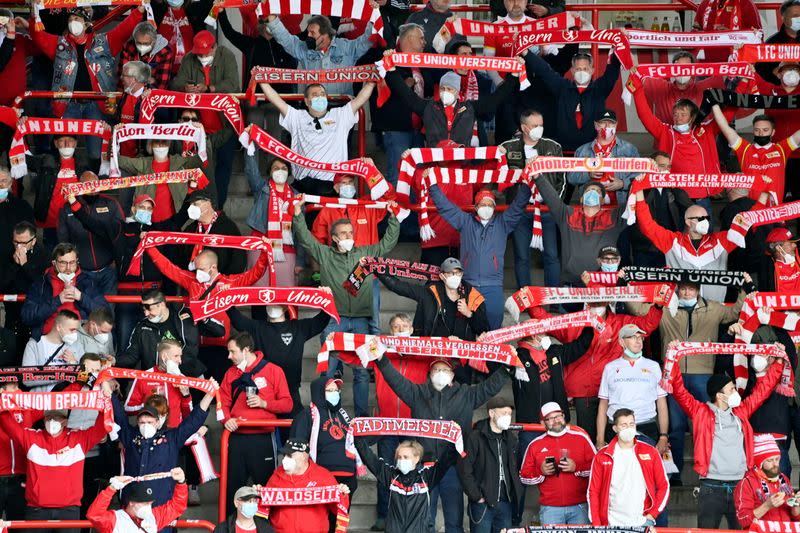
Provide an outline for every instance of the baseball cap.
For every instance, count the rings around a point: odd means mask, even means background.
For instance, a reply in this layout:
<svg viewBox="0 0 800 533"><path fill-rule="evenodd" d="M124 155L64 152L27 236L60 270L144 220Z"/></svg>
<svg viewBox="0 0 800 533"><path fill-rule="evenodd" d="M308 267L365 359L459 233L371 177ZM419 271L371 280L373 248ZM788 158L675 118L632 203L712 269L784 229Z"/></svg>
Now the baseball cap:
<svg viewBox="0 0 800 533"><path fill-rule="evenodd" d="M612 246L604 246L598 254L598 259L603 257L612 255L618 257L622 257L619 251L616 247Z"/></svg>
<svg viewBox="0 0 800 533"><path fill-rule="evenodd" d="M133 483L125 487L123 491L123 500L126 502L135 502L139 503L155 501L154 491L148 482L139 482L137 483Z"/></svg>
<svg viewBox="0 0 800 533"><path fill-rule="evenodd" d="M203 189L195 190L189 195L188 200L190 204L196 201L201 200L207 200L213 204L214 200L210 192L208 192L205 188Z"/></svg>
<svg viewBox="0 0 800 533"><path fill-rule="evenodd" d="M783 227L779 227L771 230L766 239L766 243L776 243L790 241L796 241L793 235L789 229Z"/></svg>
<svg viewBox="0 0 800 533"><path fill-rule="evenodd" d="M309 446L308 442L302 439L290 438L284 444L279 452L285 455L289 455L295 452L309 453Z"/></svg>
<svg viewBox="0 0 800 533"><path fill-rule="evenodd" d="M543 421L546 417L555 412L563 412L562 407L556 402L551 401L544 404L541 408L540 414Z"/></svg>
<svg viewBox="0 0 800 533"><path fill-rule="evenodd" d="M615 111L608 109L604 111L600 117L596 119L596 123L597 122L604 120L610 120L614 122L617 122L617 116Z"/></svg>
<svg viewBox="0 0 800 533"><path fill-rule="evenodd" d="M780 62L778 66L775 70L775 72L780 72L785 68L790 68L788 67L796 68L800 68L800 64L797 63L799 62L791 61L782 61L784 62Z"/></svg>
<svg viewBox="0 0 800 533"><path fill-rule="evenodd" d="M243 486L236 490L234 497L234 500L246 500L254 498L259 498L260 496L257 490L251 486Z"/></svg>
<svg viewBox="0 0 800 533"><path fill-rule="evenodd" d="M154 200L150 195L146 194L139 194L134 200L133 205L139 205L147 201L151 202L155 207L155 203Z"/></svg>
<svg viewBox="0 0 800 533"><path fill-rule="evenodd" d="M619 334L619 340L630 337L637 334L642 334L646 335L646 332L634 324L626 324L620 329Z"/></svg>
<svg viewBox="0 0 800 533"><path fill-rule="evenodd" d="M67 12L68 16L71 15L78 16L83 18L85 22L91 21L92 16L90 11L84 7L76 7L68 10Z"/></svg>
<svg viewBox="0 0 800 533"><path fill-rule="evenodd" d="M509 407L514 409L514 402L509 398L500 395L490 398L487 404L487 409L490 410L492 409Z"/></svg>
<svg viewBox="0 0 800 533"><path fill-rule="evenodd" d="M486 190L480 190L475 196L474 202L475 206L485 199L488 199L492 201L492 203L496 204L495 196L492 191Z"/></svg>
<svg viewBox="0 0 800 533"><path fill-rule="evenodd" d="M435 364L439 363L442 363L448 365L452 370L454 367L453 362L447 359L443 358L439 358L435 359L430 363L429 368L432 368Z"/></svg>
<svg viewBox="0 0 800 533"><path fill-rule="evenodd" d="M209 30L203 30L194 35L192 52L196 55L206 55L210 54L216 42L214 35Z"/></svg>
<svg viewBox="0 0 800 533"><path fill-rule="evenodd" d="M343 380L341 379L335 378L331 378L326 381L325 386L326 387L332 383L335 383L339 389L341 389L343 385Z"/></svg>
<svg viewBox="0 0 800 533"><path fill-rule="evenodd" d="M455 269L459 269L463 270L463 266L459 260L453 257L449 257L441 264L440 268L441 272L445 273L449 273L454 271Z"/></svg>
<svg viewBox="0 0 800 533"><path fill-rule="evenodd" d="M452 71L447 71L440 79L439 83L440 87L449 87L456 90L460 90L461 86L461 76L456 73Z"/></svg>
<svg viewBox="0 0 800 533"><path fill-rule="evenodd" d="M150 405L145 405L137 412L136 416L137 418L142 415L148 415L158 419L160 415L156 408Z"/></svg>

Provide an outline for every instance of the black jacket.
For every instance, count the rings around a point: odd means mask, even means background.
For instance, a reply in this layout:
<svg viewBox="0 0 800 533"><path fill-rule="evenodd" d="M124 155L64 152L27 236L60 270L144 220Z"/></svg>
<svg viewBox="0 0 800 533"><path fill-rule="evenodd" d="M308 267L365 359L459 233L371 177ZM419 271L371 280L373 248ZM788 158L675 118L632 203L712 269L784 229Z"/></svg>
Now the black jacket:
<svg viewBox="0 0 800 533"><path fill-rule="evenodd" d="M430 515L430 490L436 487L445 473L455 461L456 454L453 449L444 449L437 462L423 464L421 460L415 469L404 475L396 468L394 458L380 458L370 449L367 439L363 437L355 437L355 446L365 466L375 475L377 483L390 491L385 526L385 533L407 533L428 531L428 523Z"/></svg>
<svg viewBox="0 0 800 533"><path fill-rule="evenodd" d="M620 72L620 62L614 55L601 77L591 81L582 93L578 91L576 83L561 76L544 60L536 54L528 53L525 58L529 76L540 78L550 93L555 97L556 119L556 133L555 138L562 146L564 150L571 151L595 139L597 134L594 128L594 121L600 117L606 108L606 101L618 80ZM578 129L575 118L575 112L579 105L582 112L582 127Z"/></svg>
<svg viewBox="0 0 800 533"><path fill-rule="evenodd" d="M75 204L66 203L60 211L57 229L59 242L68 242L74 244L78 252L78 258L83 269L94 271L104 268L112 264L116 258L117 242L121 235L124 218L122 210L118 202L109 196L99 194L78 198Z"/></svg>
<svg viewBox="0 0 800 533"><path fill-rule="evenodd" d="M226 520L218 524L213 531L213 533L236 533L237 530L236 525L236 514L234 511ZM256 533L274 533L274 530L266 519L256 516L254 520L256 527Z"/></svg>
<svg viewBox="0 0 800 533"><path fill-rule="evenodd" d="M145 317L135 326L128 343L124 350L118 355L116 365L123 368L135 368L139 367L143 370L156 366L157 345L163 338L173 338L181 342L183 346L182 363L180 367L183 374L194 377L200 376L207 369L197 358L199 338L199 333L188 308L178 304L168 304L169 310L169 317L162 323L152 323Z"/></svg>
<svg viewBox="0 0 800 533"><path fill-rule="evenodd" d="M329 378L323 375L310 383L311 401L317 409L320 418L317 439L316 457L312 459L317 463L332 472L341 472L355 475L355 461L347 457L345 450L345 438L349 425L350 418L344 416L341 401L336 405L329 404L325 398L325 385ZM308 442L312 441L313 420L310 405L295 417L290 430L291 437L302 439Z"/></svg>
<svg viewBox="0 0 800 533"><path fill-rule="evenodd" d="M377 104L378 91L373 91L370 100L370 107L373 129L377 131L413 131L412 118L413 112L409 110L404 98L394 92L380 108ZM441 75L441 71L437 69L421 68L420 73L423 80L423 96L427 98L433 96L435 87L437 83L436 74ZM402 67L397 67L396 71L403 82L412 77L412 72L410 68Z"/></svg>
<svg viewBox="0 0 800 533"><path fill-rule="evenodd" d="M323 311L311 318L272 323L267 321L249 319L236 308L232 307L228 312L232 327L239 331L247 331L254 337L255 348L265 354L266 360L280 367L284 372L294 404L291 414L293 416L303 409L299 391L301 382L304 350L307 341L321 333L329 323L330 317Z"/></svg>
<svg viewBox="0 0 800 533"><path fill-rule="evenodd" d="M564 366L573 363L583 356L593 340L594 334L594 328L588 327L583 330L578 338L568 344L552 344L546 352L545 362L550 373L550 379L544 382L540 381L540 370L532 359L528 349L518 346L517 351L518 356L523 364L529 378L528 382L512 379L512 387L516 409L516 420L521 423L540 423L540 407L548 402L555 401L562 407L567 422L569 422L569 408L564 382Z"/></svg>
<svg viewBox="0 0 800 533"><path fill-rule="evenodd" d="M26 293L33 283L37 280L42 278L45 270L51 265L51 258L42 245L37 243L27 254L27 261L23 266L15 263L11 254L0 261L0 277L3 293L12 294L17 294Z"/></svg>
<svg viewBox="0 0 800 533"><path fill-rule="evenodd" d="M649 189L644 192L645 200L656 223L663 228L673 231L683 231L684 225L684 213L689 206L694 205L684 190L673 188L663 188L660 193L657 189ZM641 252L661 253L648 238L643 235L638 223L632 226L630 232L630 239L633 250Z"/></svg>
<svg viewBox="0 0 800 533"><path fill-rule="evenodd" d="M762 405L754 411L749 419L755 433L771 433L785 435L790 435L792 430L789 402L795 400L772 391ZM792 369L796 370L798 361L796 348L788 332L784 329L771 326L760 326L754 335L752 342L756 344L771 344L777 342L782 343L785 347ZM748 382L744 395L745 399L752 391L756 384L755 371L750 366ZM772 364L782 364L781 359Z"/></svg>
<svg viewBox="0 0 800 533"><path fill-rule="evenodd" d="M773 262L766 252L766 237L775 225L770 224L751 228L745 236L745 248L738 247L729 253L728 264L728 271L743 271L752 274L758 274L759 289L763 291L774 291L774 273ZM720 213L720 219L721 231L727 231L731 226L736 215L750 210L756 205L756 201L746 197L741 197L726 205Z"/></svg>
<svg viewBox="0 0 800 533"><path fill-rule="evenodd" d="M218 268L220 273L225 274L237 274L246 271L246 251L233 248L218 248L208 247L203 249L213 250L218 255ZM241 234L237 224L226 215L224 211L220 211L217 220L212 224L210 233L224 235L240 236ZM174 263L182 268L187 268L190 261L193 246L181 246L175 255ZM198 221L191 221L182 231L193 233L198 233Z"/></svg>
<svg viewBox="0 0 800 533"><path fill-rule="evenodd" d="M473 412L501 390L509 377L511 368L503 366L498 368L484 381L475 385L465 385L455 382L441 391L437 391L429 380L421 384L415 384L409 381L399 373L385 356L376 363L387 383L403 402L410 407L412 417L418 419L449 420L456 421L460 425L465 441L471 431ZM443 449L452 449L453 445L439 439L419 439L429 456L440 457Z"/></svg>
<svg viewBox="0 0 800 533"><path fill-rule="evenodd" d="M470 146L475 121L488 119L500 103L518 89L518 79L512 75L506 76L505 80L494 93L476 100L458 101L455 105L455 113L453 122L450 128L447 127L447 120L441 102L428 98L421 98L408 87L396 70L387 73L386 81L393 94L399 95L405 102L409 110L422 117L423 124L425 128L426 146L431 148L436 147L441 141L449 139L460 145Z"/></svg>
<svg viewBox="0 0 800 533"><path fill-rule="evenodd" d="M513 138L505 142L501 145L506 151L506 158L508 167L514 169L524 169L526 165L526 160L524 146L524 142L521 135L518 135ZM563 154L560 144L550 139L543 138L538 141L535 147L539 156L556 156L561 157ZM544 176L558 193L562 200L566 197L566 178L564 172L549 172L544 174ZM503 191L507 205L511 203L515 197L519 188L519 184L515 184Z"/></svg>
<svg viewBox="0 0 800 533"><path fill-rule="evenodd" d="M518 451L518 439L515 431L508 430L496 435L491 429L487 418L476 423L474 429L466 440L465 445L466 456L460 459L457 464L459 477L464 491L471 502L476 504L482 497L489 507L494 507L500 500L500 478L499 474L500 464L505 470L504 474L507 490L507 502L518 502L524 491L519 476Z"/></svg>
<svg viewBox="0 0 800 533"><path fill-rule="evenodd" d="M441 336L445 337L454 336L464 340L474 341L477 336L490 329L484 301L474 311L469 319L457 312L452 319L446 314L452 313L452 305L450 312L441 302L447 298L445 284L440 281L432 282L425 285L420 285L401 281L394 277L378 273L379 280L391 291L417 302L417 306L414 318L414 330L416 335L423 336ZM476 289L466 282L462 281L463 293L467 298ZM439 300L435 297L439 294Z"/></svg>
<svg viewBox="0 0 800 533"><path fill-rule="evenodd" d="M8 198L4 201L0 202L0 256L3 262L10 261L15 249L13 242L13 229L16 224L23 221L27 221L33 224L35 222L32 208L27 201L9 194Z"/></svg>

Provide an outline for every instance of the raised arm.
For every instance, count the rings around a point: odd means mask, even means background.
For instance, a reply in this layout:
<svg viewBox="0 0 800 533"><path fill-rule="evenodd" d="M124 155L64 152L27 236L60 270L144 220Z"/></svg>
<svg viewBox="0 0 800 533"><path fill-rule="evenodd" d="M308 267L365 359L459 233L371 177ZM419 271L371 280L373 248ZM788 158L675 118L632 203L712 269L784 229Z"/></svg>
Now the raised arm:
<svg viewBox="0 0 800 533"><path fill-rule="evenodd" d="M727 119L718 104L714 104L712 107L712 111L714 115L714 118L721 132L731 147L735 146L740 141L740 137L736 131L732 128L730 126Z"/></svg>
<svg viewBox="0 0 800 533"><path fill-rule="evenodd" d="M422 116L428 104L427 100L419 96L410 89L400 75L394 68L387 72L385 79L386 83L389 87L393 95L396 95L402 99L413 113Z"/></svg>
<svg viewBox="0 0 800 533"><path fill-rule="evenodd" d="M154 247L146 249L148 254L158 269L166 276L180 286L188 290L191 286L195 278L188 272L178 267L173 263L156 248Z"/></svg>
<svg viewBox="0 0 800 533"><path fill-rule="evenodd" d="M551 68L552 67L537 54L530 49L525 57L525 61L528 73L542 80L542 81L550 92L556 95L561 91L568 89L572 83L564 78Z"/></svg>
<svg viewBox="0 0 800 533"><path fill-rule="evenodd" d="M512 232L518 224L531 197L531 188L525 183L521 183L511 204L507 210L499 215L507 234Z"/></svg>
<svg viewBox="0 0 800 533"><path fill-rule="evenodd" d="M371 95L375 87L375 82L369 82L364 84L359 92L355 98L351 100L349 104L354 114L359 111L358 110L368 102Z"/></svg>
<svg viewBox="0 0 800 533"><path fill-rule="evenodd" d="M284 118L288 112L289 106L277 92L272 88L270 84L266 83L261 83L260 86L262 90L265 94L270 103L275 106Z"/></svg>
<svg viewBox="0 0 800 533"><path fill-rule="evenodd" d="M542 175L535 177L535 182L538 193L541 195L544 202L550 210L551 214L557 222L561 223L566 219L567 213L567 208L558 192L553 187L551 183Z"/></svg>
<svg viewBox="0 0 800 533"><path fill-rule="evenodd" d="M270 21L267 26L274 38L286 51L290 55L299 61L308 53L308 46L296 36L291 34L285 27L280 19L274 16L267 17Z"/></svg>
<svg viewBox="0 0 800 533"><path fill-rule="evenodd" d="M490 115L504 102L513 96L515 91L519 90L519 83L517 77L513 75L508 75L495 91L478 99L473 101L476 115L481 116Z"/></svg>

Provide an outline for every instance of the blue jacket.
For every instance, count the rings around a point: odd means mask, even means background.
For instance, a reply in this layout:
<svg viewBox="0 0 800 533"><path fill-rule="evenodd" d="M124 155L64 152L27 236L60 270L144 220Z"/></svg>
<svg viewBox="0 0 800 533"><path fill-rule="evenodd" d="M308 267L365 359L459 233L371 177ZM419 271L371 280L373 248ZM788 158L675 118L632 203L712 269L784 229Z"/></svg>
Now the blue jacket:
<svg viewBox="0 0 800 533"><path fill-rule="evenodd" d="M32 328L32 338L38 340L42 333L42 327L49 318L57 313L59 308L62 304L58 295L53 296L53 290L50 280L51 269L47 269L39 281L33 283L28 290L21 311L22 322ZM82 295L80 300L74 303L80 312L81 319L87 319L91 311L100 307L110 307L91 279L82 274L78 274L75 279L75 285Z"/></svg>
<svg viewBox="0 0 800 533"><path fill-rule="evenodd" d="M485 227L474 214L467 213L450 201L437 185L430 186L430 194L440 214L460 235L460 259L464 268L464 280L476 287L489 286L503 286L504 258L508 234L514 230L521 218L531 195L531 187L520 183L519 191L507 210L492 217Z"/></svg>
<svg viewBox="0 0 800 533"><path fill-rule="evenodd" d="M124 450L124 475L135 476L168 471L178 466L179 452L187 439L197 432L206 420L207 411L197 405L177 428L161 428L152 439L143 439L137 427L129 423L128 416L117 396L113 394L112 399L115 423L120 426L119 441ZM147 482L153 490L154 507L165 503L171 499L175 483L172 478L163 478Z"/></svg>
<svg viewBox="0 0 800 533"><path fill-rule="evenodd" d="M324 54L317 50L310 50L304 41L289 32L285 27L280 19L276 19L268 24L268 28L277 42L285 49L287 53L296 59L298 63L297 68L301 70L318 70L351 67L373 46L370 40L372 33L372 23L367 24L364 33L354 40L333 37L329 48ZM352 83L330 83L325 85L326 94L353 94Z"/></svg>
<svg viewBox="0 0 800 533"><path fill-rule="evenodd" d="M617 137L615 146L611 149L611 157L617 158L636 157L640 157L638 149L632 144ZM623 204L626 202L631 181L639 173L618 173L614 175L623 181L624 185L623 189L617 191L617 199L619 204ZM571 172L567 174L567 180L569 184L578 186L586 184L590 179L589 173L585 172ZM577 148L573 157L580 158L591 158L596 156L593 146L595 141L593 140Z"/></svg>

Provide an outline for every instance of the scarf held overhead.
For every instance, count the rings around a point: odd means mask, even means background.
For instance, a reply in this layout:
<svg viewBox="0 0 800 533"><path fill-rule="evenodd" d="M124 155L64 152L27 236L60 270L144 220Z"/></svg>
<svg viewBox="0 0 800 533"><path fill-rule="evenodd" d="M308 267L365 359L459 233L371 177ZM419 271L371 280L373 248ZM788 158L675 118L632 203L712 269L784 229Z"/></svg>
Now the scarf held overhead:
<svg viewBox="0 0 800 533"><path fill-rule="evenodd" d="M215 93L199 94L178 92L162 90L150 90L148 95L141 100L140 113L142 123L153 123L155 116L155 111L159 108L193 108L199 110L222 112L237 134L241 134L244 128L244 124L239 101L235 96L229 94Z"/></svg>
<svg viewBox="0 0 800 533"><path fill-rule="evenodd" d="M165 245L199 245L205 247L214 247L233 248L247 250L260 250L265 251L271 255L271 247L258 237L174 232L153 231L145 232L131 260L131 264L127 273L131 275L140 275L141 258L147 248ZM271 260L269 269L274 270Z"/></svg>
<svg viewBox="0 0 800 533"><path fill-rule="evenodd" d="M463 457L465 456L462 431L457 422L445 420L434 420L395 418L358 417L351 421L348 432L352 437L375 436L404 436L418 438L440 439L452 443L459 454Z"/></svg>
<svg viewBox="0 0 800 533"><path fill-rule="evenodd" d="M767 62L800 62L800 44L770 44L753 43L745 45L735 53L739 60L750 63Z"/></svg>
<svg viewBox="0 0 800 533"><path fill-rule="evenodd" d="M358 176L364 179L370 189L372 199L376 200L391 190L391 186L375 166L361 159L357 159L336 163L331 163L312 160L305 157L287 147L258 126L250 124L239 137L242 146L246 147L248 155L254 155L256 145L264 151L300 167L335 173L340 173Z"/></svg>
<svg viewBox="0 0 800 533"><path fill-rule="evenodd" d="M197 153L202 162L207 163L206 138L202 125L196 126L192 124L181 123L173 124L149 124L129 123L118 125L114 128L111 143L110 177L118 177L120 173L118 160L120 144L127 141L134 140L147 139L192 142L197 145Z"/></svg>
<svg viewBox="0 0 800 533"><path fill-rule="evenodd" d="M364 265L358 264L348 276L342 285L351 295L356 296L367 276L371 274L380 274L419 281L426 282L439 280L440 268L432 265L404 260L369 256L363 258Z"/></svg>
<svg viewBox="0 0 800 533"><path fill-rule="evenodd" d="M319 487L315 486L298 488L259 487L258 515L268 519L271 507L325 505L335 503L337 508L335 532L344 533L347 529L349 522L349 496L340 492L337 485Z"/></svg>
<svg viewBox="0 0 800 533"><path fill-rule="evenodd" d="M98 120L70 119L54 119L29 117L20 122L14 134L9 152L9 158L11 166L11 176L16 179L22 178L28 171L25 156L30 153L25 143L25 135L48 135L93 136L102 138L102 159L100 174L108 174L109 166L107 157L109 141L111 137L111 130L105 122Z"/></svg>
<svg viewBox="0 0 800 533"><path fill-rule="evenodd" d="M379 70L382 74L396 66L414 68L431 68L451 70L477 70L514 73L519 74L520 90L524 90L531 86L527 78L526 67L514 57L465 56L429 53L408 53L396 52L383 57L383 60L377 63Z"/></svg>
<svg viewBox="0 0 800 533"><path fill-rule="evenodd" d="M332 208L345 209L349 206L360 206L369 209L386 209L390 206L388 202L362 199L358 198L351 199L328 197L316 195L302 194L302 200L314 208ZM398 219L401 223L410 213L410 209L401 208L400 205L392 207L392 212Z"/></svg>
<svg viewBox="0 0 800 533"><path fill-rule="evenodd" d="M750 228L770 224L784 222L800 217L800 201L794 201L774 207L767 208L751 211L747 211L739 214L735 217L727 234L727 238L732 242L743 248L745 247L745 237Z"/></svg>
<svg viewBox="0 0 800 533"><path fill-rule="evenodd" d="M631 46L650 48L688 48L701 47L705 48L722 47L729 47L742 45L747 46L763 42L763 33L759 30L739 31L703 32L660 32L637 29L628 29L626 32Z"/></svg>
<svg viewBox="0 0 800 533"><path fill-rule="evenodd" d="M257 84L261 83L278 84L316 84L343 83L366 83L370 82L381 83L383 79L375 65L362 65L360 66L313 70L299 70L256 66L251 69L251 80L246 93L246 99L255 106L255 93Z"/></svg>
<svg viewBox="0 0 800 533"><path fill-rule="evenodd" d="M104 426L107 432L111 432L113 425L113 416L110 401L100 390L90 390L88 391L56 392L3 392L0 396L0 410L13 411L37 411L60 410L70 410L74 409L99 411L103 414Z"/></svg>
<svg viewBox="0 0 800 533"><path fill-rule="evenodd" d="M514 325L487 332L482 339L482 342L491 343L505 343L524 338L559 330L576 328L591 327L601 333L605 328L605 319L588 310L560 315L556 315L540 320L530 320Z"/></svg>
<svg viewBox="0 0 800 533"><path fill-rule="evenodd" d="M65 197L93 194L104 191L159 184L174 183L188 183L193 181L197 183L197 189L204 189L208 184L208 180L201 169L189 169L187 170L173 171L143 175L73 183L65 185L62 190Z"/></svg>
<svg viewBox="0 0 800 533"><path fill-rule="evenodd" d="M703 285L715 285L741 287L745 285L744 272L692 269L670 268L644 267L634 265L623 267L627 280L632 283L675 283L688 282Z"/></svg>
<svg viewBox="0 0 800 533"><path fill-rule="evenodd" d="M514 54L518 55L532 47L551 44L594 43L611 46L618 59L624 68L630 69L634 66L628 37L620 29L604 29L606 30L547 31L517 34L514 44Z"/></svg>
<svg viewBox="0 0 800 533"><path fill-rule="evenodd" d="M216 292L203 300L191 300L189 307L196 322L223 312L232 307L245 305L294 306L306 307L323 311L339 323L340 319L332 294L320 288L308 287L233 287Z"/></svg>
<svg viewBox="0 0 800 533"><path fill-rule="evenodd" d="M796 109L800 108L800 95L796 94L786 95L775 95L743 94L732 91L720 89L706 89L703 94L703 100L701 106L701 113L705 116L711 112L711 108L715 103L721 107L729 107L751 109Z"/></svg>

